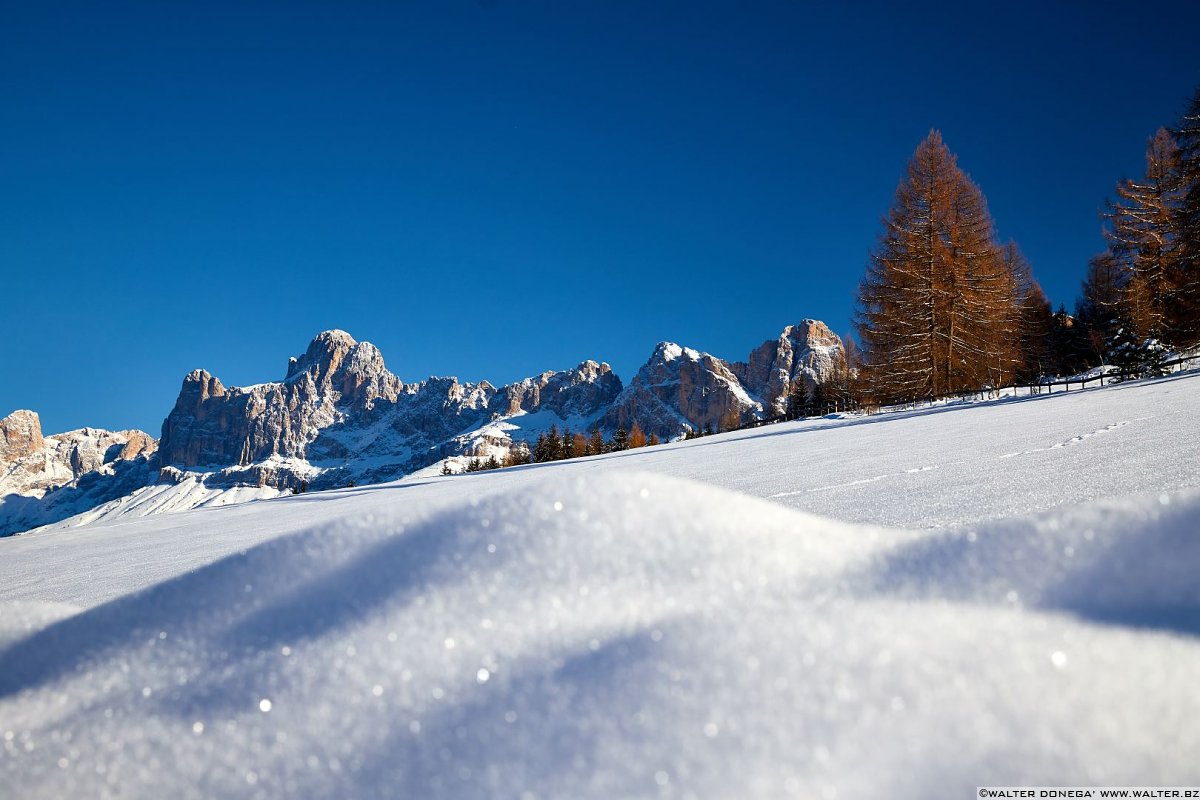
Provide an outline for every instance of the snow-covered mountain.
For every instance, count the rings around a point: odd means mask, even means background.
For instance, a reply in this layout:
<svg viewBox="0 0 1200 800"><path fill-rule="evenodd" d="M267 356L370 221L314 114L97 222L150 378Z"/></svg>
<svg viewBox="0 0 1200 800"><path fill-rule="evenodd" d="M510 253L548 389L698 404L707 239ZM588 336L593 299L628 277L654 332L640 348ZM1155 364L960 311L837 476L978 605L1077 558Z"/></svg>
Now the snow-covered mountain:
<svg viewBox="0 0 1200 800"><path fill-rule="evenodd" d="M746 362L732 362L671 342L662 342L601 420L604 428L636 425L667 440L679 438L689 429L697 430L707 426L720 430L723 421L732 414L741 422L763 416L782 416L787 395L796 381L803 380L809 389L832 378L836 370L845 365L845 353L841 339L822 322L807 318L797 325L788 325L776 340L768 340L753 351Z"/></svg>
<svg viewBox="0 0 1200 800"><path fill-rule="evenodd" d="M57 521L126 495L155 480L157 473L156 440L144 432L136 430L114 431L86 428L43 437L39 416L33 411L19 410L0 420L0 536Z"/></svg>
<svg viewBox="0 0 1200 800"><path fill-rule="evenodd" d="M290 360L285 380L248 387L224 387L218 379L201 369L187 375L175 406L164 423L160 450L165 480L181 480L189 473L206 472L209 485L256 485L291 490L305 484L314 489L396 479L444 457L470 451L470 440L461 436L496 419L546 412L560 423L570 419L589 420L621 391L621 382L607 365L588 360L572 370L545 373L499 389L486 381L462 384L455 377L435 377L407 385L387 369L378 348L367 342L358 342L343 330L320 333L301 357Z"/></svg>
<svg viewBox="0 0 1200 800"><path fill-rule="evenodd" d="M770 416L782 416L785 410L787 396L797 380L803 380L810 392L817 383L827 382L838 370L846 367L845 349L842 340L822 322L807 318L798 324L787 326L776 340L768 340L753 351L745 363L739 362L729 366L749 393L759 398Z"/></svg>
<svg viewBox="0 0 1200 800"><path fill-rule="evenodd" d="M588 360L569 370L550 371L498 388L486 381L464 383L453 377L434 377L408 384L388 370L378 348L337 329L318 334L300 357L290 358L283 380L230 388L202 368L189 373L164 424L156 455L152 438L139 432L96 433L98 443L138 442L133 451L113 450L106 458L75 456L73 472L54 465L50 472L23 471L0 504L0 535L66 520L68 525L268 498L299 489L321 489L394 480L450 457L505 455L516 442L530 442L552 427L582 432L598 428L606 434L635 424L667 441L708 425L719 429L732 413L740 421L781 412L783 400L795 380L825 381L843 361L841 341L822 323L806 319L753 351L746 362L731 362L672 343L661 342L627 388L606 363ZM27 450L24 417L12 417L13 454ZM79 439L74 431L62 441Z"/></svg>

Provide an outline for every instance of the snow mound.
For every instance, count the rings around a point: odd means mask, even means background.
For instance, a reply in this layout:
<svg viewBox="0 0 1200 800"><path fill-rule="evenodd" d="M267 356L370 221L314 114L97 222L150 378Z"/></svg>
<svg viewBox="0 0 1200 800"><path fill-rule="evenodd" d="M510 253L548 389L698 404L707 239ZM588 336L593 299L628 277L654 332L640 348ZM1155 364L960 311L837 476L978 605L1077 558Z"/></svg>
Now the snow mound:
<svg viewBox="0 0 1200 800"><path fill-rule="evenodd" d="M1200 781L1200 697L1192 690L1200 667L1200 644L1176 615L1197 612L1196 591L1179 562L1196 563L1200 493L1153 496L946 533L909 533L829 521L686 480L629 472L532 479L514 489L415 514L362 513L271 541L145 590L62 619L63 609L34 608L30 630L0 649L0 796L571 798L654 797L963 797L978 784L1170 784Z"/></svg>

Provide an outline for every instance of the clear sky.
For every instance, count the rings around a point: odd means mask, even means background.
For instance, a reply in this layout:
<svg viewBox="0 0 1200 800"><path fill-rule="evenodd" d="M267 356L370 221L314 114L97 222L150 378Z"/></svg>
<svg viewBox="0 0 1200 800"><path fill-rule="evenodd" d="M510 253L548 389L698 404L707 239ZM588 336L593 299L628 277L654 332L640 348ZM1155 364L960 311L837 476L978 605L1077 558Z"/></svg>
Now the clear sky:
<svg viewBox="0 0 1200 800"><path fill-rule="evenodd" d="M41 412L46 433L82 426L145 428L156 435L187 371L202 366L234 386L283 378L287 360L321 330L338 326L380 347L390 368L407 382L436 374L500 383L592 358L609 361L626 381L663 338L736 359L792 321L814 316L848 332L857 282L908 156L934 126L987 194L1002 237L1017 239L1053 302L1072 306L1088 257L1102 247L1097 212L1119 177L1141 171L1145 138L1174 119L1200 80L1200 3L829 3L459 0L323 3L70 3L1 1L0 15L0 417L18 407Z"/></svg>

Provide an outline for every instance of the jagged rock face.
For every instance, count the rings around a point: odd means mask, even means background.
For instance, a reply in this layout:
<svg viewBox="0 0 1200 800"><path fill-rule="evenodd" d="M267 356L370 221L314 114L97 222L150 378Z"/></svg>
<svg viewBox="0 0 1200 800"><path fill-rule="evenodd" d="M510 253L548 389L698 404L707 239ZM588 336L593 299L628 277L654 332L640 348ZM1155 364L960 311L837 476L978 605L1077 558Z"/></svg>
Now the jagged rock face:
<svg viewBox="0 0 1200 800"><path fill-rule="evenodd" d="M709 426L718 431L735 419L741 423L758 416L782 416L788 394L797 379L805 381L811 391L814 384L828 382L846 361L841 339L820 321L808 319L785 328L778 338L763 343L751 353L747 362L728 363L718 358L670 343L661 343L601 421L609 429L622 426L629 430L635 422L646 432L667 439Z"/></svg>
<svg viewBox="0 0 1200 800"><path fill-rule="evenodd" d="M302 375L307 375L320 394L325 396L336 394L340 403L354 410L370 409L377 398L394 400L403 387L402 381L386 369L382 355L374 345L368 342L357 343L347 332L335 330L321 333L312 341L304 355L290 360L284 383L294 382Z"/></svg>
<svg viewBox="0 0 1200 800"><path fill-rule="evenodd" d="M78 478L85 473L101 469L104 465L123 460L131 460L140 456L149 457L157 452L157 441L144 432L136 430L119 431L115 432L91 428L84 428L44 438L48 460L69 466L73 478Z"/></svg>
<svg viewBox="0 0 1200 800"><path fill-rule="evenodd" d="M62 519L124 495L144 485L153 473L157 442L147 434L139 430L116 431L88 428L42 437L39 415L30 411L19 411L0 421L0 536Z"/></svg>
<svg viewBox="0 0 1200 800"><path fill-rule="evenodd" d="M772 416L783 415L787 396L796 380L804 380L810 391L816 383L823 383L831 379L838 368L845 366L845 355L842 340L820 321L805 318L800 324L787 326L777 340L768 340L753 351L747 362L737 362L730 366L748 392L760 398L765 412Z"/></svg>
<svg viewBox="0 0 1200 800"><path fill-rule="evenodd" d="M39 415L31 411L18 411L0 421L0 494L33 494L66 484L120 461L152 457L157 449L157 442L146 433L136 430L114 431L92 428L85 428L42 437Z"/></svg>
<svg viewBox="0 0 1200 800"><path fill-rule="evenodd" d="M26 410L17 410L0 421L0 469L17 461L41 451L43 443L39 417L36 413Z"/></svg>
<svg viewBox="0 0 1200 800"><path fill-rule="evenodd" d="M0 421L0 496L11 495L0 508L0 534L57 521L156 482L217 491L245 486L284 491L304 486L314 489L396 479L451 455L502 455L517 441L529 441L552 424L581 431L598 427L606 433L635 426L666 441L707 426L717 430L757 417L780 415L794 381L827 381L845 358L839 338L820 322L805 320L754 350L746 362L730 362L674 344L662 342L626 388L605 363L586 361L571 370L544 373L498 389L488 382L466 383L444 376L406 385L387 369L379 349L342 331L327 331L315 337L301 356L290 359L284 380L241 388L227 387L204 369L188 373L158 443L141 431L110 432L88 429L42 438L36 413L20 411ZM46 495L11 498L16 485L22 492Z"/></svg>
<svg viewBox="0 0 1200 800"><path fill-rule="evenodd" d="M554 412L563 418L592 416L612 402L622 390L622 383L608 364L587 360L571 370L556 372L545 372L538 376L520 381L505 387L497 397L492 410L506 416L545 409Z"/></svg>
<svg viewBox="0 0 1200 800"><path fill-rule="evenodd" d="M393 402L404 388L402 382L385 368L381 354L371 343L359 343L343 331L326 331L315 338L303 355L290 361L285 381L242 388L225 388L218 379L201 369L186 376L175 407L164 422L160 446L162 463L181 467L245 465L273 457L301 458L322 430L336 424L368 423L377 401Z"/></svg>
<svg viewBox="0 0 1200 800"><path fill-rule="evenodd" d="M252 473L238 468L274 461L270 466L254 472L254 481L285 490L306 482L313 488L340 484L394 479L433 462L454 448L454 437L488 421L492 416L549 409L561 415L590 414L607 405L620 390L620 382L607 365L589 361L570 371L545 373L498 390L490 382L463 383L452 377L437 377L407 385L387 370L378 348L339 330L318 334L302 356L290 360L284 381L243 388L228 388L204 370L187 375L175 407L165 421L160 447L165 479L169 479L164 467L225 470L238 482ZM320 475L312 476L288 460L320 465Z"/></svg>
<svg viewBox="0 0 1200 800"><path fill-rule="evenodd" d="M609 428L623 427L628 431L635 423L648 434L653 433L664 439L676 438L690 428L697 430L707 425L718 430L731 416L742 422L761 408L756 400L746 393L735 374L724 361L711 355L665 342L659 344L650 358L604 416L602 426Z"/></svg>

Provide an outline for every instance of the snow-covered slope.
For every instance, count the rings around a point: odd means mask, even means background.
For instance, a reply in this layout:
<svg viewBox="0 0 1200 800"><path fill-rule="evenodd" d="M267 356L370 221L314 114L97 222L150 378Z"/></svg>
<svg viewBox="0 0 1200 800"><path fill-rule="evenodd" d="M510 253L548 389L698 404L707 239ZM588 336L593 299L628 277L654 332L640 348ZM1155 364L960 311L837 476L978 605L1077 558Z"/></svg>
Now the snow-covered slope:
<svg viewBox="0 0 1200 800"><path fill-rule="evenodd" d="M0 540L0 796L247 797L962 797L979 785L1193 784L1200 780L1200 699L1193 687L1200 670L1200 475L1198 471L1200 374L1067 394L874 418L797 423L596 458L446 478L428 477Z"/></svg>

